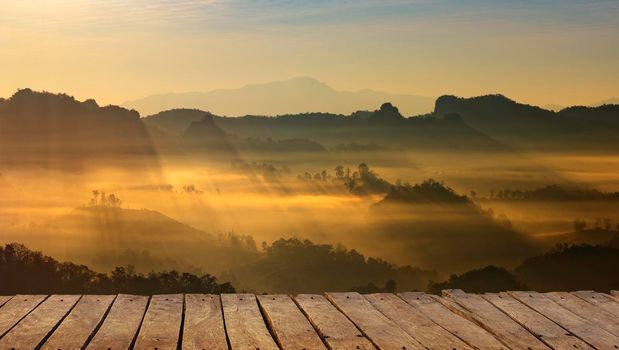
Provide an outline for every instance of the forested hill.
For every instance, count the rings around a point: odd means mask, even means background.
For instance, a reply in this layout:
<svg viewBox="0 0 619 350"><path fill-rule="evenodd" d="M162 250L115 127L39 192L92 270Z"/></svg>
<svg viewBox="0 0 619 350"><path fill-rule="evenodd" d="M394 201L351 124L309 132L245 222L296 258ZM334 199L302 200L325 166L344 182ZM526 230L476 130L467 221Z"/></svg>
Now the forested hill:
<svg viewBox="0 0 619 350"><path fill-rule="evenodd" d="M505 147L469 126L456 116L407 118L402 115L395 106L389 103L384 103L375 111L360 111L347 116L327 113L309 113L289 115L281 115L273 117L249 115L241 117L229 117L213 116L214 123L229 134L244 138L301 139L309 139L331 148L342 143L374 143L387 146L438 149L442 148L461 149L474 149L488 151L506 151ZM164 112L144 118L144 122L151 127L155 127L174 134L182 133L192 123L200 120L209 113L195 110L179 109Z"/></svg>
<svg viewBox="0 0 619 350"><path fill-rule="evenodd" d="M101 107L93 100L79 101L68 95L33 91L29 89L18 90L10 99L0 101L0 161L5 165L16 164L23 166L31 164L38 165L64 166L68 164L72 166L83 166L107 159L120 160L127 157L133 157L132 164L150 167L156 166L155 151L146 129L137 112L114 106Z"/></svg>
<svg viewBox="0 0 619 350"><path fill-rule="evenodd" d="M602 148L612 148L617 146L618 141L615 134L619 131L619 105L604 105L596 107L577 106L566 108L556 112L537 107L516 102L502 95L487 95L470 98L461 98L454 96L442 96L437 99L434 112L430 116L439 117L452 114L457 114L468 124L495 139L512 147L527 149L543 149L572 150L576 145L579 149Z"/></svg>

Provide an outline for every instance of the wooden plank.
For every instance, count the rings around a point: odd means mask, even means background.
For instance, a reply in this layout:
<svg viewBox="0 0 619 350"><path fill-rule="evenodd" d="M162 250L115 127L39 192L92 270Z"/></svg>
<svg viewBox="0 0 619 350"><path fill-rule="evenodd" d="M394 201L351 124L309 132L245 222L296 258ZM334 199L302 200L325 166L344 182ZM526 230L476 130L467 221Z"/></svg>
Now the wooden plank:
<svg viewBox="0 0 619 350"><path fill-rule="evenodd" d="M482 297L516 321L525 328L539 338L553 349L594 349L587 344L544 316L515 299L508 294L504 293L486 293Z"/></svg>
<svg viewBox="0 0 619 350"><path fill-rule="evenodd" d="M443 294L446 298L450 298L466 310L465 312L459 311L462 309L452 309L452 312L458 313L462 316L474 322L492 334L503 343L513 349L547 350L548 346L543 343L510 317L497 308L479 295L466 293L461 290L444 290ZM445 304L449 308L450 304Z"/></svg>
<svg viewBox="0 0 619 350"><path fill-rule="evenodd" d="M359 328L378 349L425 349L421 344L375 308L359 293L352 292L350 293L327 293L325 297L330 301L354 323L359 327Z"/></svg>
<svg viewBox="0 0 619 350"><path fill-rule="evenodd" d="M576 292L572 292L572 294L577 296L586 301L603 309L612 314L616 317L619 317L619 301L611 296L606 294L592 291L578 291Z"/></svg>
<svg viewBox="0 0 619 350"><path fill-rule="evenodd" d="M393 294L387 293L378 293L376 294L365 295L365 298L377 309L410 335L418 341L426 348L431 350L446 349L473 349L464 342L431 320L420 311Z"/></svg>
<svg viewBox="0 0 619 350"><path fill-rule="evenodd" d="M55 350L60 349L65 350L74 349L78 350L82 348L94 334L94 332L101 322L112 303L115 297L114 295L85 295L79 301L50 337L44 344L42 349L47 350Z"/></svg>
<svg viewBox="0 0 619 350"><path fill-rule="evenodd" d="M182 347L185 350L223 350L228 349L220 298L218 295L200 294L187 294L185 297L185 314L183 330Z"/></svg>
<svg viewBox="0 0 619 350"><path fill-rule="evenodd" d="M429 295L417 292L399 293L399 295L402 299L423 313L436 323L456 336L475 349L492 350L496 350L501 349L505 350L509 349L488 332L470 321L450 311L449 309Z"/></svg>
<svg viewBox="0 0 619 350"><path fill-rule="evenodd" d="M523 303L552 320L571 333L598 349L619 349L619 338L612 334L588 322L582 318L556 303L544 295L536 292L509 292L509 294Z"/></svg>
<svg viewBox="0 0 619 350"><path fill-rule="evenodd" d="M285 295L262 295L257 297L260 306L278 345L284 350L293 349L304 349L309 350L316 349L320 350L326 348L318 335L312 326L289 296Z"/></svg>
<svg viewBox="0 0 619 350"><path fill-rule="evenodd" d="M148 303L149 297L123 294L119 294L116 298L101 326L93 338L88 345L86 349L101 350L124 350L129 349L135 338L143 318Z"/></svg>
<svg viewBox="0 0 619 350"><path fill-rule="evenodd" d="M47 295L18 295L5 303L0 310L0 338L6 333L38 305L46 299Z"/></svg>
<svg viewBox="0 0 619 350"><path fill-rule="evenodd" d="M593 324L598 326L619 337L619 318L612 314L578 297L567 292L553 292L545 294L547 297Z"/></svg>
<svg viewBox="0 0 619 350"><path fill-rule="evenodd" d="M178 348L182 319L184 302L184 298L183 294L163 294L152 296L140 328L134 349L141 349L174 350Z"/></svg>
<svg viewBox="0 0 619 350"><path fill-rule="evenodd" d="M48 337L55 328L71 310L80 298L80 295L52 295L40 304L5 335L0 340L0 349L35 349Z"/></svg>
<svg viewBox="0 0 619 350"><path fill-rule="evenodd" d="M223 310L225 326L232 350L277 350L278 348L268 330L257 304L256 297L252 294L222 294L221 299Z"/></svg>
<svg viewBox="0 0 619 350"><path fill-rule="evenodd" d="M0 296L0 307L9 301L13 296Z"/></svg>
<svg viewBox="0 0 619 350"><path fill-rule="evenodd" d="M373 345L350 320L323 296L319 295L302 294L295 297L296 302L315 329L331 350L341 350L356 349L365 350L376 349Z"/></svg>

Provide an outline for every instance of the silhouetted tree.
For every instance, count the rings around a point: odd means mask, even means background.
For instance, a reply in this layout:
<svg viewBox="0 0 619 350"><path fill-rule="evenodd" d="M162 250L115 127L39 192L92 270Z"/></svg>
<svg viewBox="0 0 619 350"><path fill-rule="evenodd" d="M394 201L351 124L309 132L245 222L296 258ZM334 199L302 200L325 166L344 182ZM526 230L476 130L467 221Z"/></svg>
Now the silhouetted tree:
<svg viewBox="0 0 619 350"><path fill-rule="evenodd" d="M587 225L585 221L580 219L576 219L575 221L574 219L574 228L575 232L583 232L585 229Z"/></svg>
<svg viewBox="0 0 619 350"><path fill-rule="evenodd" d="M226 293L235 291L230 283L218 284L216 278L208 274L199 276L188 273L180 273L175 271L153 272L146 274L136 273L133 267L117 267L109 275L92 271L86 266L65 262L61 263L50 257L29 249L21 244L12 243L0 248L0 294L37 294L68 293L72 294L99 293L111 294L122 293L144 294L165 293Z"/></svg>
<svg viewBox="0 0 619 350"><path fill-rule="evenodd" d="M341 165L339 165L335 167L335 175L337 179L341 179L344 178L345 174L344 171L344 167Z"/></svg>

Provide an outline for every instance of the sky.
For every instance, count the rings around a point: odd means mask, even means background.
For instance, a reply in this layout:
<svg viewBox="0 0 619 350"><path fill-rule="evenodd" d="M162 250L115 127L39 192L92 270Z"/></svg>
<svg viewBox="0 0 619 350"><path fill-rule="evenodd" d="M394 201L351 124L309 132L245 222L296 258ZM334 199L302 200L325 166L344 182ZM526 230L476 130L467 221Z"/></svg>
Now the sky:
<svg viewBox="0 0 619 350"><path fill-rule="evenodd" d="M467 96L501 93L519 101L540 105L562 105L589 104L619 96L619 1L589 0L341 0L133 0L0 0L0 96L8 97L21 88L70 93L80 99L93 98L104 104L116 104L153 94L235 88L248 84L282 80L299 76L313 77L339 90L371 89L388 92L433 96L448 94Z"/></svg>

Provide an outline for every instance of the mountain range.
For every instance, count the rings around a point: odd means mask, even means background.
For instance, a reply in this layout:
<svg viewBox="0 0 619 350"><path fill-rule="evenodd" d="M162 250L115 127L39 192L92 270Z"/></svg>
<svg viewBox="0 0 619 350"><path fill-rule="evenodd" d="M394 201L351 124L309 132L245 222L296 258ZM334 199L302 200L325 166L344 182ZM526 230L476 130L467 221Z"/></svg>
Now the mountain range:
<svg viewBox="0 0 619 350"><path fill-rule="evenodd" d="M73 168L86 166L97 161L108 160L114 162L131 158L134 165L142 165L146 168L158 168L154 147L147 130L138 113L118 106L100 106L92 99L81 102L66 94L55 94L22 89L6 100L0 100L0 163L4 166L45 165L62 168Z"/></svg>
<svg viewBox="0 0 619 350"><path fill-rule="evenodd" d="M146 167L157 167L156 154L172 149L176 152L189 152L197 148L205 150L230 149L229 143L256 144L245 139L308 140L318 142L314 149L332 148L342 143L375 144L395 149L403 147L410 149L425 150L447 149L459 153L469 150L510 153L519 149L539 151L558 150L615 149L619 142L616 136L619 131L619 105L604 105L597 107L573 106L556 112L516 102L502 95L488 95L470 98L462 98L448 95L439 97L432 112L412 117L405 117L396 103L381 103L380 108L354 112L347 115L317 112L280 115L276 117L249 115L238 117L224 117L196 109L173 109L143 118L135 111L115 106L100 107L94 100L79 101L65 94L54 94L23 89L8 99L0 101L0 158L3 164L50 163L88 165L94 160L107 159L117 160L137 156ZM280 99L281 104L286 105L285 99ZM250 104L242 108L255 108Z"/></svg>
<svg viewBox="0 0 619 350"><path fill-rule="evenodd" d="M616 136L619 131L619 105L607 104L595 107L579 106L568 107L556 112L533 106L516 102L502 95L486 95L472 98L462 98L454 96L442 96L437 99L434 111L429 115L438 118L448 115L458 115L465 123L504 144L518 149L539 150L573 149L575 145L579 149L606 149L615 147L618 143Z"/></svg>
<svg viewBox="0 0 619 350"><path fill-rule="evenodd" d="M315 79L306 77L300 77L287 80L261 84L252 84L236 89L223 89L201 92L174 93L148 96L140 99L124 102L122 106L136 110L145 115L153 114L175 108L202 109L219 115L238 116L250 114L255 115L265 115L269 116L310 112L326 112L338 114L349 114L358 110L372 109L384 102L388 101L398 106L405 115L412 115L426 113L432 110L434 98L414 95L400 94L392 94L368 89L355 91L338 91Z"/></svg>

